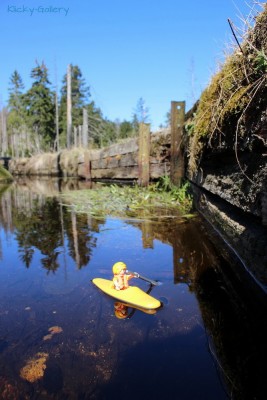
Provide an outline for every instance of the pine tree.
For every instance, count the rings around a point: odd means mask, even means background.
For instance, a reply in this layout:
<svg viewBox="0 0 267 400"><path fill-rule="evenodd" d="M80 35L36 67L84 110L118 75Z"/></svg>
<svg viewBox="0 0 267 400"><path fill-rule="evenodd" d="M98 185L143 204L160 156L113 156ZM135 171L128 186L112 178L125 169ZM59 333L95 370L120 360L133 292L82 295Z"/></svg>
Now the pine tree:
<svg viewBox="0 0 267 400"><path fill-rule="evenodd" d="M83 124L83 109L86 108L88 115L89 142L94 146L101 147L112 143L116 138L116 132L113 123L104 118L100 109L96 107L94 101L90 101L90 89L87 85L80 69L77 65L71 65L71 89L72 111L72 125L74 129ZM66 144L67 118L67 74L65 74L62 81L63 85L61 91L60 108L59 112L60 122L59 121L60 128L61 144L65 146Z"/></svg>
<svg viewBox="0 0 267 400"><path fill-rule="evenodd" d="M25 112L25 105L23 101L23 92L24 86L21 77L17 71L15 70L10 79L9 88L9 92L8 109L9 113L8 118L8 125L11 130L19 130L22 126L24 122Z"/></svg>
<svg viewBox="0 0 267 400"><path fill-rule="evenodd" d="M149 108L146 106L145 101L142 97L140 98L139 98L137 102L136 107L134 110L133 119L133 123L137 124L136 123L136 122L141 123L141 122L146 123L149 121Z"/></svg>
<svg viewBox="0 0 267 400"><path fill-rule="evenodd" d="M56 130L55 127L55 107L53 98L54 98L53 92L49 89L50 82L48 78L48 70L43 61L41 65L36 61L36 67L31 70L31 78L34 80L32 86L25 95L25 99L27 107L28 120L30 125L39 139L42 140L40 144L42 149L47 150L53 148Z"/></svg>
<svg viewBox="0 0 267 400"><path fill-rule="evenodd" d="M90 89L86 84L81 72L80 68L76 65L75 66L71 65L71 87L72 109L72 123L73 127L77 127L83 123L83 109L89 101L90 95ZM61 92L60 104L59 113L59 121L61 140L65 141L66 137L67 121L67 74L65 74L63 78Z"/></svg>
<svg viewBox="0 0 267 400"><path fill-rule="evenodd" d="M24 86L22 79L19 73L15 70L10 79L9 86L8 113L7 122L7 126L11 151L12 154L17 156L24 155L27 150L27 143L26 136L27 138L26 115L26 108L24 96L23 92Z"/></svg>
<svg viewBox="0 0 267 400"><path fill-rule="evenodd" d="M23 109L22 102L22 97L24 86L22 79L16 69L12 75L11 75L9 87L9 98L8 103L9 109L16 111L19 114L21 114Z"/></svg>

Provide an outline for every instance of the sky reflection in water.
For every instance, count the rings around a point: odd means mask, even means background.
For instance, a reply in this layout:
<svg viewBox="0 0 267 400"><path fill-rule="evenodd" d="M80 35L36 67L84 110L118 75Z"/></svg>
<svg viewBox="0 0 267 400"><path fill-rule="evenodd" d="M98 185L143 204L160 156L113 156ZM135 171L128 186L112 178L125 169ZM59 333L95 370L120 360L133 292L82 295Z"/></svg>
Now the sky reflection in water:
<svg viewBox="0 0 267 400"><path fill-rule="evenodd" d="M165 222L109 219L97 220L85 215L77 215L60 204L55 197L46 197L25 186L14 185L4 192L1 199L0 288L0 391L3 400L7 393L15 399L34 399L123 399L144 398L163 399L223 399L227 398L212 358L207 347L207 337L195 292L198 276L215 265L217 260L212 246L205 236L205 230L199 219L189 221L169 220ZM162 281L162 285L153 288L150 294L162 301L163 307L154 315L148 315L138 310L129 310L130 319L117 319L114 313L114 300L104 295L92 285L91 279L97 277L112 278L111 269L114 262L123 260L130 270L139 271L142 275ZM150 287L146 282L136 279L130 282L146 290ZM30 371L32 382L25 378L25 371L39 368L41 373Z"/></svg>

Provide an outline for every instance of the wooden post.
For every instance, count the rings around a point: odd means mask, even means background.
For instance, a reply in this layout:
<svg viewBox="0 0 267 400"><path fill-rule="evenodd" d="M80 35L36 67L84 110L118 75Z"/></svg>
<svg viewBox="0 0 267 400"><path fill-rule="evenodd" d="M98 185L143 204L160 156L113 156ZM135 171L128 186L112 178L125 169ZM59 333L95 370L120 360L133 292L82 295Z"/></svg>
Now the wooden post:
<svg viewBox="0 0 267 400"><path fill-rule="evenodd" d="M74 251L76 263L77 268L79 269L80 267L80 258L78 242L78 237L77 222L76 213L73 211L75 210L71 210L71 211L72 231L73 235Z"/></svg>
<svg viewBox="0 0 267 400"><path fill-rule="evenodd" d="M91 180L91 164L90 155L88 150L86 150L84 156L84 175L86 180Z"/></svg>
<svg viewBox="0 0 267 400"><path fill-rule="evenodd" d="M55 145L56 151L60 151L59 140L59 120L58 103L57 88L56 86L55 97L55 102L56 118L56 136Z"/></svg>
<svg viewBox="0 0 267 400"><path fill-rule="evenodd" d="M147 220L143 220L145 221L141 222L142 240L143 248L149 248L153 249L153 238L154 240L153 231L153 227L151 221Z"/></svg>
<svg viewBox="0 0 267 400"><path fill-rule="evenodd" d="M82 147L82 125L79 125L78 128L77 142L77 146L80 147Z"/></svg>
<svg viewBox="0 0 267 400"><path fill-rule="evenodd" d="M181 148L183 127L185 118L185 101L178 102L173 100L171 103L171 155L170 166L171 180L174 185L180 186L181 180L184 176L184 161L183 154Z"/></svg>
<svg viewBox="0 0 267 400"><path fill-rule="evenodd" d="M8 147L7 129L6 118L7 120L7 110L4 106L2 109L2 133L1 150L1 154L2 156L6 155Z"/></svg>
<svg viewBox="0 0 267 400"><path fill-rule="evenodd" d="M74 143L74 147L77 147L79 142L78 133L78 129L75 125L73 129Z"/></svg>
<svg viewBox="0 0 267 400"><path fill-rule="evenodd" d="M83 129L82 125L79 125L78 128L78 146L81 147L82 147L82 127Z"/></svg>
<svg viewBox="0 0 267 400"><path fill-rule="evenodd" d="M150 124L141 122L139 125L139 144L138 165L139 175L138 184L141 186L146 186L149 184L150 174L150 167L149 163L150 151Z"/></svg>
<svg viewBox="0 0 267 400"><path fill-rule="evenodd" d="M83 109L83 117L82 134L82 145L85 147L89 146L88 145L88 113L86 109L84 107Z"/></svg>
<svg viewBox="0 0 267 400"><path fill-rule="evenodd" d="M54 144L54 151L60 152L59 133L59 114L58 95L58 88L57 75L57 71L56 62L55 64L55 118L56 132L56 136ZM28 149L28 144L27 147Z"/></svg>
<svg viewBox="0 0 267 400"><path fill-rule="evenodd" d="M72 110L71 91L71 65L68 65L67 74L67 148L69 149L71 145L72 127Z"/></svg>

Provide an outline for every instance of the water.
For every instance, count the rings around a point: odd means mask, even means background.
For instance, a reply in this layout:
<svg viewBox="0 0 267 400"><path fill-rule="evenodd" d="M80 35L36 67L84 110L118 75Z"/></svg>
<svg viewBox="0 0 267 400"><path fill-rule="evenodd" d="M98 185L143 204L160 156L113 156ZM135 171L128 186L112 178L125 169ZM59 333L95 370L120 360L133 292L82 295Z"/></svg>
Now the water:
<svg viewBox="0 0 267 400"><path fill-rule="evenodd" d="M199 217L188 221L180 218L163 220L118 220L110 218L98 220L86 215L76 214L58 202L58 181L40 181L15 184L1 189L0 272L0 398L4 400L50 399L83 400L91 399L108 400L117 399L222 400L230 398L259 399L265 388L260 372L266 348L259 350L259 329L255 329L255 314L245 311L237 294L225 297L227 287L219 269L227 266L211 242L206 227ZM153 315L131 308L126 309L126 318L117 318L114 307L115 301L102 293L90 281L95 277L112 278L111 267L117 261L124 261L128 268L154 280L159 280L161 285L150 288L148 283L135 278L130 282L147 291L162 302L162 307ZM257 374L257 389L250 392L245 377L253 369ZM253 367L246 359L253 354Z"/></svg>

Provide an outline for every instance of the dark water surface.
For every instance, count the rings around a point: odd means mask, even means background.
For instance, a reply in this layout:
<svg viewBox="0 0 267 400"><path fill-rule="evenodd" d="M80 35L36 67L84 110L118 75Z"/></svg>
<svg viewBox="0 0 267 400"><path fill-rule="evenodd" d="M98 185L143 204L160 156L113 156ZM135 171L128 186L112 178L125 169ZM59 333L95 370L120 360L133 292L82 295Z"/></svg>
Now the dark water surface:
<svg viewBox="0 0 267 400"><path fill-rule="evenodd" d="M199 217L188 221L180 218L149 220L118 220L110 218L98 220L86 215L76 214L60 204L57 198L58 182L47 183L39 181L31 184L16 184L1 189L0 210L1 219L0 234L0 399L75 399L79 400L96 399L158 399L183 400L261 399L265 389L262 367L265 362L264 332L259 336L260 318L247 310L237 294L229 293L220 270L228 267L209 239L207 228ZM95 277L112 278L111 267L117 261L124 261L129 269L163 283L151 289L151 294L162 302L162 306L154 316L129 307L126 319L117 318L114 311L114 300L101 293L90 281ZM135 278L130 282L148 291L150 284Z"/></svg>

